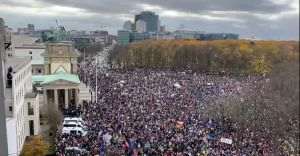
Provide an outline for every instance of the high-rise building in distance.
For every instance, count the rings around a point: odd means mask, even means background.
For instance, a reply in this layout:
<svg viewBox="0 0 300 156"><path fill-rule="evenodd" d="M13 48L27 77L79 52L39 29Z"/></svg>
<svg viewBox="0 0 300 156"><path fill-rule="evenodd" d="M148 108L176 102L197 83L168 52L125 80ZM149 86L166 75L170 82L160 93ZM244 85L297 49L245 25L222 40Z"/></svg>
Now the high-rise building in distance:
<svg viewBox="0 0 300 156"><path fill-rule="evenodd" d="M158 32L159 30L159 16L157 15L153 12L148 11L144 11L139 14L135 16L135 25L137 21L141 20L145 21L146 25L146 32Z"/></svg>
<svg viewBox="0 0 300 156"><path fill-rule="evenodd" d="M138 20L136 23L136 31L140 33L143 33L147 31L147 24L146 26L147 23L146 22L142 20Z"/></svg>
<svg viewBox="0 0 300 156"><path fill-rule="evenodd" d="M117 39L119 44L124 45L126 45L130 43L130 31L124 30L120 30L119 32L118 30L118 35Z"/></svg>
<svg viewBox="0 0 300 156"><path fill-rule="evenodd" d="M28 23L27 28L29 32L34 32L35 30L35 26L33 24L29 24Z"/></svg>
<svg viewBox="0 0 300 156"><path fill-rule="evenodd" d="M126 21L123 26L123 29L128 31L132 31L133 29L133 23L130 21Z"/></svg>

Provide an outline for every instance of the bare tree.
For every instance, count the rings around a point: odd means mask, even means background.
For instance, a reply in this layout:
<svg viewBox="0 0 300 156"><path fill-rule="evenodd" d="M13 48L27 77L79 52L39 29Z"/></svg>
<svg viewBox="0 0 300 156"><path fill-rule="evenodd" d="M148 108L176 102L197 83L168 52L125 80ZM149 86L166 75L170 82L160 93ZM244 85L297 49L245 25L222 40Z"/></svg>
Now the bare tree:
<svg viewBox="0 0 300 156"><path fill-rule="evenodd" d="M221 119L228 118L237 124L238 132L242 133L249 129L250 130L259 136L271 138L273 147L276 152L284 152L289 155L299 153L299 62L293 62L291 63L285 63L277 65L273 72L265 78L262 79L254 85L252 89L246 90L242 96L232 96L216 100L209 105L205 113L209 117ZM283 151L282 147L286 147Z"/></svg>
<svg viewBox="0 0 300 156"><path fill-rule="evenodd" d="M63 115L61 111L62 110L60 110L56 107L55 107L53 103L49 103L48 112L49 113L48 118L50 129L51 133L55 134L58 129L60 124L61 124L63 119ZM52 116L49 116L50 115Z"/></svg>

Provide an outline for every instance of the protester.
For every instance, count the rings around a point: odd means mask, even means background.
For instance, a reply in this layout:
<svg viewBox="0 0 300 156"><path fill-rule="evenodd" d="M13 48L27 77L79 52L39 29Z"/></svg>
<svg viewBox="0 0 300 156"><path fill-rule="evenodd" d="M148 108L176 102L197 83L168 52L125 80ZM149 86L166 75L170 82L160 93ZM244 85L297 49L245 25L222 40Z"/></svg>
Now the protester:
<svg viewBox="0 0 300 156"><path fill-rule="evenodd" d="M57 142L57 155L66 155L65 151L66 147L75 146L88 151L88 155L121 155L136 156L140 155L149 156L161 155L165 156L182 155L192 156L213 155L220 156L263 155L263 152L268 151L268 142L263 138L259 138L249 131L240 136L235 132L235 125L225 118L223 121L217 121L203 117L201 110L206 109L206 105L217 98L242 94L243 88L248 87L250 83L243 82L224 76L200 74L189 71L180 72L172 71L148 70L139 69L130 71L126 70L103 70L97 74L98 85L97 92L98 97L97 102L92 102L84 104L81 109L83 118L88 129L88 134L85 136L67 135L58 133ZM96 90L95 62L91 59L85 65L81 65L79 73L82 81L91 87ZM247 78L247 82L255 81Z"/></svg>

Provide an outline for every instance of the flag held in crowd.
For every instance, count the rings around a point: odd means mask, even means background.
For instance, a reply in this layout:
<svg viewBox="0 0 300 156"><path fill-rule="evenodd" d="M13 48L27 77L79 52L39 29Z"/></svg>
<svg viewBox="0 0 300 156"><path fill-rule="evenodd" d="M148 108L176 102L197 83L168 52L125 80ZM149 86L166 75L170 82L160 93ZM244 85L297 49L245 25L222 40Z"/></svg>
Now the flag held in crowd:
<svg viewBox="0 0 300 156"><path fill-rule="evenodd" d="M220 142L227 144L231 144L230 145L233 143L232 139L227 138L223 138L223 136L220 140Z"/></svg>

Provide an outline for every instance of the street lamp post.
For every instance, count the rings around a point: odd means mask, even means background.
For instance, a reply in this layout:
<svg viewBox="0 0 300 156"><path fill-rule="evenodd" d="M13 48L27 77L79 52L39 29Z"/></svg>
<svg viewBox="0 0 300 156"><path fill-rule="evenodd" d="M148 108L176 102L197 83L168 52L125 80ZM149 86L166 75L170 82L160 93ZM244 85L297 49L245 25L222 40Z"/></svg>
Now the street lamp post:
<svg viewBox="0 0 300 156"><path fill-rule="evenodd" d="M95 76L96 82L96 87L95 91L96 89L95 94L95 100L97 104L98 100L98 81L97 77L98 71L98 55L96 55L96 72Z"/></svg>
<svg viewBox="0 0 300 156"><path fill-rule="evenodd" d="M87 86L87 79L86 74L86 70L84 70L84 81L86 84ZM83 59L84 63L84 68L86 68L85 55L85 47L84 49L84 55Z"/></svg>

